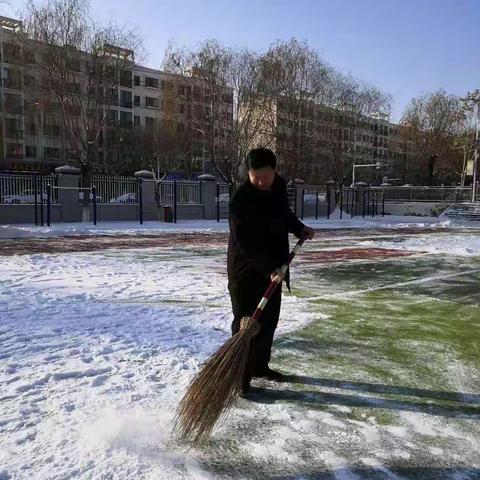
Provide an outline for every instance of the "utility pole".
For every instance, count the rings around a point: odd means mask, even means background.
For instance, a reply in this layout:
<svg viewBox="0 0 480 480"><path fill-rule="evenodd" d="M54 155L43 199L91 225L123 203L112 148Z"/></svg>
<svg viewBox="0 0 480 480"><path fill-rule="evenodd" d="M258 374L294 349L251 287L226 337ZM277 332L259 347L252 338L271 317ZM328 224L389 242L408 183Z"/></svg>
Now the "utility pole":
<svg viewBox="0 0 480 480"><path fill-rule="evenodd" d="M479 106L480 100L478 97L476 100L476 124L475 147L474 155L473 170L473 174L472 197L472 203L476 202L477 178L477 170L479 151L478 153L479 143Z"/></svg>
<svg viewBox="0 0 480 480"><path fill-rule="evenodd" d="M480 120L479 116L480 114L479 110L480 104L480 90L476 90L469 93L466 97L461 99L465 104L465 110L471 111L471 106L472 102L475 106L475 116L476 120L475 137L475 146L474 150L472 188L472 192L471 199L472 203L477 201L477 171L478 167L479 147L479 136Z"/></svg>

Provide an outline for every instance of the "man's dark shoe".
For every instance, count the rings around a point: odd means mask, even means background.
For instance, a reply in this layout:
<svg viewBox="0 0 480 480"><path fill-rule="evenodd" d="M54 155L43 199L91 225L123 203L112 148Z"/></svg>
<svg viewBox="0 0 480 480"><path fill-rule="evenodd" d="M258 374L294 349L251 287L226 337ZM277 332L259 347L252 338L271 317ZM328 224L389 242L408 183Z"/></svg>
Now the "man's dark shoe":
<svg viewBox="0 0 480 480"><path fill-rule="evenodd" d="M251 390L250 380L250 376L246 375L244 375L241 385L241 396L247 395Z"/></svg>
<svg viewBox="0 0 480 480"><path fill-rule="evenodd" d="M264 378L271 381L282 382L286 381L287 377L287 376L277 371L271 369L267 367L267 369L263 371L259 372L258 372L253 376L260 378Z"/></svg>

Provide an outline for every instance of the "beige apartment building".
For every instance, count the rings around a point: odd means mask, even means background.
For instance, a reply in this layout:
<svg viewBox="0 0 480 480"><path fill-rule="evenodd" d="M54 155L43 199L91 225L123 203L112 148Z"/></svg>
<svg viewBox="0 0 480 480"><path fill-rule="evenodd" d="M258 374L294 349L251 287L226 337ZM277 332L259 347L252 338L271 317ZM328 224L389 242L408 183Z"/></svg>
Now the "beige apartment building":
<svg viewBox="0 0 480 480"><path fill-rule="evenodd" d="M335 177L335 164L341 169L346 165L381 163L381 168L375 172L365 170L366 175L359 174L358 179L367 176L369 181L382 182L383 178L398 175L407 158L412 152L413 147L400 136L400 126L390 122L386 116L380 114L369 116L337 109L320 104L309 103L302 108L304 114L299 117L295 111L292 116L285 102L279 101L271 105L258 131L255 144L270 147L276 152L280 169L288 178L299 177L309 182L324 182Z"/></svg>
<svg viewBox="0 0 480 480"><path fill-rule="evenodd" d="M117 86L111 93L108 108L109 123L103 132L95 170L101 172L115 172L125 152L145 148L153 163L156 157L160 158L167 131L169 140L183 143L177 153L184 156L183 162L198 172L211 170L210 159L212 155L221 155L222 143L221 130L231 130L233 122L232 106L234 97L227 88L216 99L214 112L211 89L199 75L176 75L135 64L132 51L121 52L131 57L127 67L120 70ZM1 77L0 108L0 171L33 171L48 172L65 163L76 164L65 136L59 104L54 101L40 100L39 73L40 60L33 41L17 41L22 33L22 22L0 16L0 63ZM69 67L78 73L78 85L71 85L81 93L82 77L88 57L85 53L77 51ZM212 121L219 113L221 119ZM132 143L126 149L125 141Z"/></svg>

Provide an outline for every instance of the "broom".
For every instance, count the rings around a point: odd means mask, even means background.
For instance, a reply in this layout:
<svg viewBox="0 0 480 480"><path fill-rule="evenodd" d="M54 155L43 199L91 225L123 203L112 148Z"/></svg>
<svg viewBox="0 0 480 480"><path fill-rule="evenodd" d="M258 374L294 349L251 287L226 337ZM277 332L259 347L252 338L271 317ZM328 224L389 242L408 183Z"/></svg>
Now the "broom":
<svg viewBox="0 0 480 480"><path fill-rule="evenodd" d="M260 332L259 318L274 290L281 281L278 276L271 282L252 317L243 317L241 321L240 330L206 360L205 364L189 385L184 396L177 407L173 430L178 432L181 439L196 446L200 445L206 441L220 416L228 411L241 389L242 379L249 359L251 339ZM284 275L293 259L304 242L304 239L300 239L290 253L287 263L281 267L280 271Z"/></svg>

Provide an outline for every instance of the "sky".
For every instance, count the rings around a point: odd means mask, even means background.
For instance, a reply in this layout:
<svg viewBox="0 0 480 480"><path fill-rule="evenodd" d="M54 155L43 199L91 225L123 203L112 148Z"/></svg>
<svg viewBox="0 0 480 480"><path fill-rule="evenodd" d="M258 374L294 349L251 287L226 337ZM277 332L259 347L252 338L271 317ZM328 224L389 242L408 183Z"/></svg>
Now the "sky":
<svg viewBox="0 0 480 480"><path fill-rule="evenodd" d="M244 46L262 52L275 40L287 40L293 37L306 41L330 64L344 73L349 73L393 96L391 120L398 121L408 102L413 98L442 88L448 92L459 95L480 87L480 42L478 37L480 22L480 0L236 0L100 0L90 0L93 17L103 22L112 21L135 29L143 40L147 54L144 64L159 69L168 40L174 40L177 45L193 46L204 40L214 38L229 46ZM1 1L0 10L2 15L17 17L23 6L23 0L7 0L8 5Z"/></svg>

